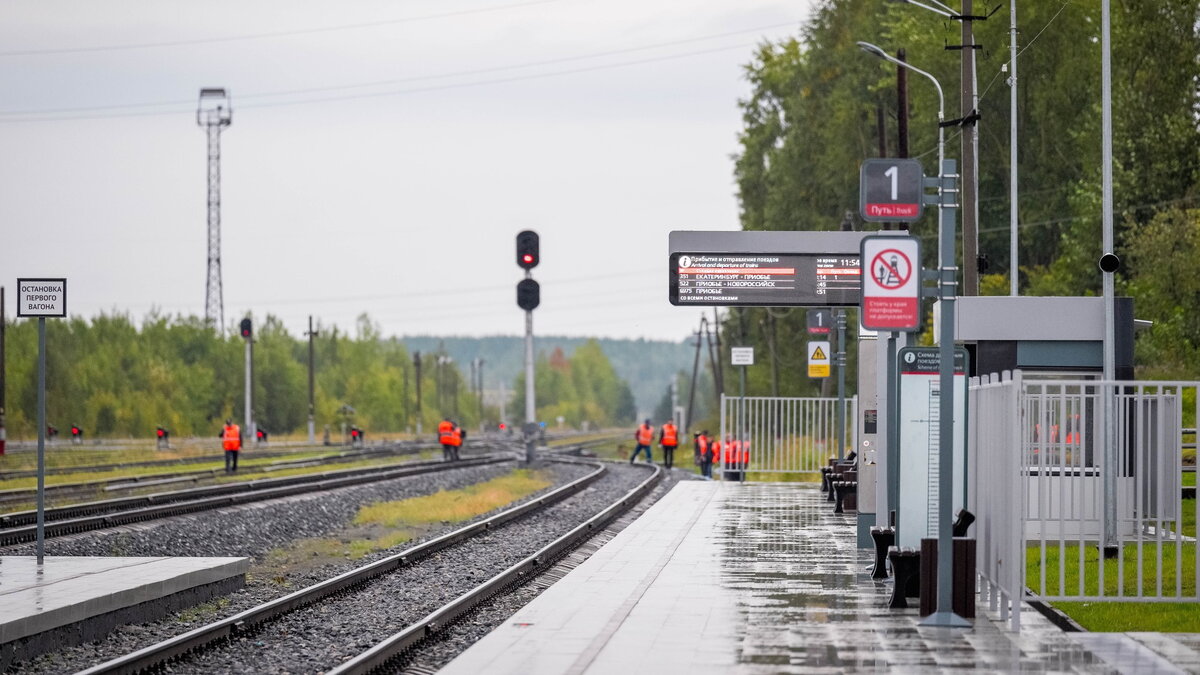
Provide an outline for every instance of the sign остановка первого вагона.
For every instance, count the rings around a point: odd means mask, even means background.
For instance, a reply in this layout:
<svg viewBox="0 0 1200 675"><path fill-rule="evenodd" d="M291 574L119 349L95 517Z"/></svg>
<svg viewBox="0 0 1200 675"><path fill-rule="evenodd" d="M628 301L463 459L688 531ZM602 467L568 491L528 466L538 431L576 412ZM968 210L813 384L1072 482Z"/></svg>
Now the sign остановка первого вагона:
<svg viewBox="0 0 1200 675"><path fill-rule="evenodd" d="M18 279L17 317L66 317L66 278L54 278L40 279Z"/></svg>

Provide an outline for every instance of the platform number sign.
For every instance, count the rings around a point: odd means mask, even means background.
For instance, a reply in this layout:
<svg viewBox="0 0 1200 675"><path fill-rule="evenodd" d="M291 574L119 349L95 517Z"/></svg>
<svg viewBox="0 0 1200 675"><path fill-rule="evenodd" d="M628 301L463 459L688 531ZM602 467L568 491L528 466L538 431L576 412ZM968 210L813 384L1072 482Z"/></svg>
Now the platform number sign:
<svg viewBox="0 0 1200 675"><path fill-rule="evenodd" d="M893 158L889 159L868 159L863 162L860 172L860 214L863 220L871 222L911 222L921 219L924 194L924 179L923 170L918 160Z"/></svg>
<svg viewBox="0 0 1200 675"><path fill-rule="evenodd" d="M809 309L807 313L807 332L812 335L828 335L831 333L834 320L831 310L826 309Z"/></svg>
<svg viewBox="0 0 1200 675"><path fill-rule="evenodd" d="M876 236L863 238L861 252L863 264L863 291L860 315L863 327L872 330L911 332L919 330L921 322L921 293L920 240L914 237L887 237Z"/></svg>

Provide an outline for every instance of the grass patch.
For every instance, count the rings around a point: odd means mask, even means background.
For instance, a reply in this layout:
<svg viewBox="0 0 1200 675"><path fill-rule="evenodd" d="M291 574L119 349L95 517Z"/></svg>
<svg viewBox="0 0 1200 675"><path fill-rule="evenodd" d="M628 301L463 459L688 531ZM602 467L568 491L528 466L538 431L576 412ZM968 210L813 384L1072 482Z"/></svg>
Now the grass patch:
<svg viewBox="0 0 1200 675"><path fill-rule="evenodd" d="M541 473L522 469L486 482L453 491L439 491L432 495L394 502L376 503L360 509L353 522L357 525L379 525L391 528L462 522L510 503L543 489L552 483Z"/></svg>
<svg viewBox="0 0 1200 675"><path fill-rule="evenodd" d="M1065 613L1087 630L1101 632L1128 632L1132 631L1179 632L1195 633L1200 631L1200 607L1195 603L1063 602L1055 602L1054 607Z"/></svg>
<svg viewBox="0 0 1200 675"><path fill-rule="evenodd" d="M548 487L552 483L543 473L526 470L516 470L506 475L458 490L439 491L435 494L403 500L371 504L360 509L351 526L332 537L302 539L294 542L289 547L272 550L260 565L256 565L253 574L281 586L289 586L290 576L336 561L360 559L372 553L393 548L418 537L440 524L463 522L505 506Z"/></svg>
<svg viewBox="0 0 1200 675"><path fill-rule="evenodd" d="M1115 558L1101 561L1099 548L1093 543L1083 545L1082 550L1078 543L1069 543L1061 546L1047 542L1044 561L1039 546L1029 546L1027 550L1026 571L1026 585L1037 593L1042 594L1042 573L1045 573L1045 595L1098 595L1100 591L1100 570L1103 563L1104 581L1104 596L1138 596L1137 575L1139 564L1137 543L1123 544L1121 561ZM1182 569L1181 577L1176 576L1177 546L1163 542L1162 551L1162 569L1157 568L1157 546L1143 543L1141 564L1143 589L1148 593L1154 593L1160 577L1164 593L1173 594L1178 580L1183 595L1195 595L1196 581L1194 572L1196 548L1194 541L1179 545L1179 559Z"/></svg>
<svg viewBox="0 0 1200 675"><path fill-rule="evenodd" d="M1181 474L1182 481L1180 485L1195 487L1196 485L1196 471L1186 471Z"/></svg>
<svg viewBox="0 0 1200 675"><path fill-rule="evenodd" d="M180 611L178 617L179 622L190 623L211 620L215 618L218 612L228 606L230 602L229 598L223 597L210 602L200 604Z"/></svg>
<svg viewBox="0 0 1200 675"><path fill-rule="evenodd" d="M774 473L749 471L747 475L747 481L766 482L782 482L789 483L794 482L817 483L821 481L821 474L813 472L796 472Z"/></svg>
<svg viewBox="0 0 1200 675"><path fill-rule="evenodd" d="M1084 544L1080 563L1080 545L1070 542L1063 547L1047 542L1045 560L1042 559L1040 546L1028 546L1026 563L1026 586L1040 593L1042 570L1046 576L1046 595L1079 595L1081 578L1084 595L1099 594L1101 564L1104 571L1104 594L1110 596L1137 595L1138 543L1123 544L1122 559L1101 560L1096 543ZM1103 601L1097 602L1055 601L1054 606L1090 631L1133 631L1200 632L1200 603ZM1186 542L1176 548L1176 544L1164 542L1162 548L1163 564L1161 570L1157 568L1157 546L1151 542L1142 544L1143 587L1147 593L1155 593L1160 576L1164 594L1175 594L1177 578L1184 596L1194 596L1196 592L1196 543ZM1181 532L1187 537L1196 537L1196 499L1182 500ZM1181 576L1176 575L1177 558L1181 568ZM1118 580L1118 571L1124 574L1122 582Z"/></svg>

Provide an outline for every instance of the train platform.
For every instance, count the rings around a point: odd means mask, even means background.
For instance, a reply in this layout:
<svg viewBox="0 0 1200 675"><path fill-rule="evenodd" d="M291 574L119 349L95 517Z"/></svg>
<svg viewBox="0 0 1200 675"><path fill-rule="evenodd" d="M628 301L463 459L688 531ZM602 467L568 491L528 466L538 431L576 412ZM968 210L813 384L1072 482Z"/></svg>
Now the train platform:
<svg viewBox="0 0 1200 675"><path fill-rule="evenodd" d="M816 487L796 484L751 484L687 481L680 484L608 544L440 671L444 675L487 673L537 674L754 673L936 672L963 669L997 672L1148 673L1200 672L1200 654L1168 634L1065 633L1026 605L1020 634L1009 632L980 602L971 629L920 627L918 609L888 610L891 580L872 581L868 572L873 553L856 548L854 514L835 514Z"/></svg>
<svg viewBox="0 0 1200 675"><path fill-rule="evenodd" d="M77 644L99 638L120 624L153 619L231 591L243 586L250 559L242 557L69 557L46 556L40 567L33 556L0 557L0 671L14 660L20 660L66 644Z"/></svg>

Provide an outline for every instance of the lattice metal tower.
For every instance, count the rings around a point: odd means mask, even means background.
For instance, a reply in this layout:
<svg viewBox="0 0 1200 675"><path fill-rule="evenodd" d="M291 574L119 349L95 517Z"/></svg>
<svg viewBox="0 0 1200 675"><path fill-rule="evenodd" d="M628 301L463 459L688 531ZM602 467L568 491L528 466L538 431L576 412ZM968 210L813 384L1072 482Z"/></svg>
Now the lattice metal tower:
<svg viewBox="0 0 1200 675"><path fill-rule="evenodd" d="M204 88L200 90L197 114L197 124L204 127L207 135L207 215L208 237L207 265L206 304L205 320L211 326L223 331L223 300L220 246L220 135L223 129L231 124L232 111L229 96L224 88Z"/></svg>

